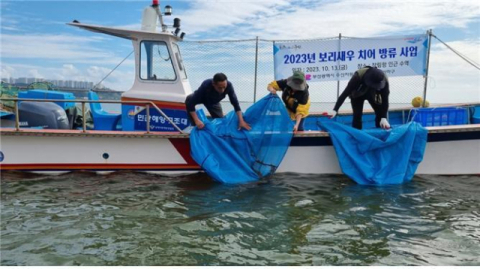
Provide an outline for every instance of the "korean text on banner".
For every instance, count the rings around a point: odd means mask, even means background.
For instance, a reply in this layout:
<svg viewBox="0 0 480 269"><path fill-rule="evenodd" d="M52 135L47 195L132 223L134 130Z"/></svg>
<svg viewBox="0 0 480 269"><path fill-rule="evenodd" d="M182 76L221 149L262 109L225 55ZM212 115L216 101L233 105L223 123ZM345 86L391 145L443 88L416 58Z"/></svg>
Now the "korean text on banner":
<svg viewBox="0 0 480 269"><path fill-rule="evenodd" d="M275 71L275 79L282 79L291 76L292 72L298 70L303 71L308 81L322 81L349 80L356 70L365 66L374 66L383 70L389 77L398 76L404 76L425 75L426 69L426 56L428 49L428 35L423 35L417 35L397 37L367 38L355 38L332 40L317 40L286 42L275 42L273 46Z"/></svg>

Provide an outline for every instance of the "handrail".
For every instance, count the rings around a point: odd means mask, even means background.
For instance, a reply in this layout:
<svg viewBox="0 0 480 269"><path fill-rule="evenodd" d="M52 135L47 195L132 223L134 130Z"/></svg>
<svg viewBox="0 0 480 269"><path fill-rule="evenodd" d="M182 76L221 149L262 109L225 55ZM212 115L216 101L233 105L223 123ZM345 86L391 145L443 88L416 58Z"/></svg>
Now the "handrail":
<svg viewBox="0 0 480 269"><path fill-rule="evenodd" d="M130 101L108 100L96 100L74 99L67 100L65 99L41 99L19 98L0 98L0 101L14 101L15 113L16 115L15 120L16 130L19 131L19 124L18 101L45 102L78 102L82 104L82 128L84 133L86 130L85 107L85 103L105 103L128 104L145 104L147 107L147 125L146 132L150 133L150 115L149 109L150 105L154 107L176 130L183 134L184 133L164 112L157 106L151 101Z"/></svg>
<svg viewBox="0 0 480 269"><path fill-rule="evenodd" d="M165 113L152 102L150 104L159 112L161 113L163 117L169 120L169 121L173 126L174 127L180 132L183 133L183 131L174 123L170 119Z"/></svg>

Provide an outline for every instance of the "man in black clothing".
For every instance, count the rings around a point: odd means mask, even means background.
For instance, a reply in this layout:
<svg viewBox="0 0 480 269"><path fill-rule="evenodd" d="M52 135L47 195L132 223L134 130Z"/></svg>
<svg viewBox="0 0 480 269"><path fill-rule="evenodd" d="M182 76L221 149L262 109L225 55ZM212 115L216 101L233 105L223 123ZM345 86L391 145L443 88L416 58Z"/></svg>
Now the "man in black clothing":
<svg viewBox="0 0 480 269"><path fill-rule="evenodd" d="M338 113L339 109L347 97L348 95L351 99L351 103L353 112L353 119L352 126L358 129L362 129L362 121L364 100L368 100L376 115L375 122L377 128L389 129L390 126L387 120L387 116L389 104L389 84L388 79L382 70L375 67L365 66L367 67L357 70L350 80L347 86L338 99L333 110Z"/></svg>
<svg viewBox="0 0 480 269"><path fill-rule="evenodd" d="M233 106L239 120L238 131L242 128L249 130L252 128L244 121L242 112L236 95L232 83L228 81L226 75L222 73L218 73L214 75L213 79L206 79L195 92L187 96L185 102L188 114L192 124L197 126L200 130L204 128L204 124L198 117L195 111L195 105L202 104L206 107L212 118L219 118L223 117L223 111L220 102L222 100L228 95L231 103Z"/></svg>

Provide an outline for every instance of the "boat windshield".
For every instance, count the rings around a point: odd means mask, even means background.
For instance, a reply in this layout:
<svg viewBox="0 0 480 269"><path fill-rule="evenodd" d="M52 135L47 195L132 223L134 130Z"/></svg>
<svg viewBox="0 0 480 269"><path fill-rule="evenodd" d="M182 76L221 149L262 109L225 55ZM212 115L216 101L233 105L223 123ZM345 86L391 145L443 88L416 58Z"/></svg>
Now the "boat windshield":
<svg viewBox="0 0 480 269"><path fill-rule="evenodd" d="M183 65L183 60L180 53L180 49L177 43L173 43L173 47L172 45L174 55L180 70L180 76L182 79L186 79L187 77L187 76L184 64Z"/></svg>
<svg viewBox="0 0 480 269"><path fill-rule="evenodd" d="M166 43L161 41L142 41L140 45L141 46L140 59L140 78L143 80L152 80L173 81L177 78L173 64L172 59L170 52Z"/></svg>

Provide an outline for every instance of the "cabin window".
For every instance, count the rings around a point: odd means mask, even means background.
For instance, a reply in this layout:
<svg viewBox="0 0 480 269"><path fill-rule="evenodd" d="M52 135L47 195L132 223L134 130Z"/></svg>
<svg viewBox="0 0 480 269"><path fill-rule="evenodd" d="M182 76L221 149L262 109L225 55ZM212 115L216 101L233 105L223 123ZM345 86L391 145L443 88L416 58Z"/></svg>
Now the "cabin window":
<svg viewBox="0 0 480 269"><path fill-rule="evenodd" d="M173 64L171 55L167 45L165 42L157 41L142 41L140 47L141 45L140 60L140 78L144 80L151 80L172 81L177 79Z"/></svg>
<svg viewBox="0 0 480 269"><path fill-rule="evenodd" d="M180 49L178 45L179 44L173 43L173 52L175 56L175 60L176 60L180 70L179 72L182 79L186 79L187 77L187 76L183 60L180 53Z"/></svg>

